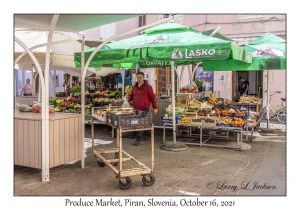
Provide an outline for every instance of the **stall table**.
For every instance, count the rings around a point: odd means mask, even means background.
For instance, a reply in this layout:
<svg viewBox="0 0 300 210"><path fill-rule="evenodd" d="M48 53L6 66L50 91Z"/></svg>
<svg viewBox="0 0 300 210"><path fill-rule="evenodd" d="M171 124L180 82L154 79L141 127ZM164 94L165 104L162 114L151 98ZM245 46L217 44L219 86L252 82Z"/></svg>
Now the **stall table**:
<svg viewBox="0 0 300 210"><path fill-rule="evenodd" d="M82 116L79 114L57 113L49 114L49 166L50 168L64 164L73 161L78 160L82 158ZM14 164L17 165L40 169L42 168L42 123L41 114L29 112L20 112L15 109L14 116Z"/></svg>
<svg viewBox="0 0 300 210"><path fill-rule="evenodd" d="M241 127L234 127L214 126L202 125L184 124L176 124L176 129L178 132L178 126L184 126L188 127L189 132L188 136L192 136L191 131L191 127L196 127L200 128L200 132L199 135L200 139L199 143L186 142L186 144L197 145L201 147L202 146L207 146L224 147L229 148L242 150L242 146L243 136L242 134L243 130ZM229 138L229 131L237 132L238 133L237 138L237 144L240 146L234 147L233 147L225 145L219 145L207 144L207 142L213 138L224 139L224 137L227 139ZM220 131L226 131L226 136L216 136L212 136L212 130ZM165 129L170 128L174 125L171 123L164 123L163 134L163 141L165 141L166 140L165 135ZM208 129L210 132L209 137L203 141L203 129Z"/></svg>

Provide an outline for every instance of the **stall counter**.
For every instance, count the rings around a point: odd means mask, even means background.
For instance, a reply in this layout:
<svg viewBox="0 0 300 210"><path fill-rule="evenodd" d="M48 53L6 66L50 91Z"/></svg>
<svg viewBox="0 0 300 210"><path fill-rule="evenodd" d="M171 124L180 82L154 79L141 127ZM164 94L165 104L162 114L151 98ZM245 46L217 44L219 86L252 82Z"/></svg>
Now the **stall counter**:
<svg viewBox="0 0 300 210"><path fill-rule="evenodd" d="M64 164L73 161L81 159L82 155L82 116L79 114L59 113L57 112L53 114L49 114L49 165L50 168ZM17 165L40 169L42 168L42 123L41 114L29 112L20 112L15 109L14 116L14 164Z"/></svg>

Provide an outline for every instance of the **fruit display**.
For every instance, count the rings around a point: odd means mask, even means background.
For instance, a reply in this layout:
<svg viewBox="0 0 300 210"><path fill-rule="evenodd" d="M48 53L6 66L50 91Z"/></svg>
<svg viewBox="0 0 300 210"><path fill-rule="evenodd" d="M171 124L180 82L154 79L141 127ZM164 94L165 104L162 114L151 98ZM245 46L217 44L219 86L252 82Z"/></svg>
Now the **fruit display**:
<svg viewBox="0 0 300 210"><path fill-rule="evenodd" d="M198 91L197 87L195 87L192 85L186 85L185 87L181 88L180 89L180 93L194 93L198 92Z"/></svg>
<svg viewBox="0 0 300 210"><path fill-rule="evenodd" d="M107 94L111 91L107 89L108 90L99 91L95 91L93 95L94 96L95 95L99 95L99 96Z"/></svg>
<svg viewBox="0 0 300 210"><path fill-rule="evenodd" d="M240 117L244 117L248 114L248 110L236 110L235 116Z"/></svg>
<svg viewBox="0 0 300 210"><path fill-rule="evenodd" d="M35 113L42 113L42 105L40 104L34 104L32 107L32 112ZM49 106L49 113L54 113L55 112L53 107Z"/></svg>
<svg viewBox="0 0 300 210"><path fill-rule="evenodd" d="M199 110L201 108L202 102L195 98L192 98L192 99L188 101L188 107L186 108L189 108Z"/></svg>
<svg viewBox="0 0 300 210"><path fill-rule="evenodd" d="M116 99L112 99L111 104L113 106L122 106L122 105L124 101L125 100L123 100L120 98Z"/></svg>
<svg viewBox="0 0 300 210"><path fill-rule="evenodd" d="M230 123L232 127L242 127L245 123L245 121L243 119L234 117L231 123Z"/></svg>
<svg viewBox="0 0 300 210"><path fill-rule="evenodd" d="M203 125L204 120L205 122L206 117L197 117L199 116L192 118L191 123L191 124L196 125Z"/></svg>
<svg viewBox="0 0 300 210"><path fill-rule="evenodd" d="M221 118L220 121L219 119L217 123L220 125L230 125L232 121L232 118L224 117L226 118Z"/></svg>
<svg viewBox="0 0 300 210"><path fill-rule="evenodd" d="M193 117L192 122L203 122L201 121L206 119L207 118L194 118Z"/></svg>
<svg viewBox="0 0 300 210"><path fill-rule="evenodd" d="M207 118L203 121L206 123L215 123L215 120L208 118Z"/></svg>
<svg viewBox="0 0 300 210"><path fill-rule="evenodd" d="M184 117L179 120L179 124L190 124L191 122L191 118Z"/></svg>
<svg viewBox="0 0 300 210"><path fill-rule="evenodd" d="M239 102L242 103L252 103L261 104L261 101L262 99L258 97L254 96L240 96Z"/></svg>
<svg viewBox="0 0 300 210"><path fill-rule="evenodd" d="M199 110L197 111L197 115L201 116L205 116L211 113L212 112L208 109L201 109L203 110Z"/></svg>
<svg viewBox="0 0 300 210"><path fill-rule="evenodd" d="M217 115L221 115L222 114L222 110L217 108L215 108L214 112L215 110L214 114Z"/></svg>
<svg viewBox="0 0 300 210"><path fill-rule="evenodd" d="M221 113L222 116L233 116L234 115L234 111L230 110L222 110Z"/></svg>
<svg viewBox="0 0 300 210"><path fill-rule="evenodd" d="M125 93L127 96L130 95L130 94L132 90L132 86L128 85L125 87Z"/></svg>

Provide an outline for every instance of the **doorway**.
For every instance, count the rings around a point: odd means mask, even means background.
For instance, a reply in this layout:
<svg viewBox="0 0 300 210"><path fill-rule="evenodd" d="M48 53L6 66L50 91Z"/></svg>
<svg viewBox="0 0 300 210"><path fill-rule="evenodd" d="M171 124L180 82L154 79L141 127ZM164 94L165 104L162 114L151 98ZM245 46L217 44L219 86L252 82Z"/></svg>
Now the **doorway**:
<svg viewBox="0 0 300 210"><path fill-rule="evenodd" d="M236 91L239 91L237 90L238 86L238 80L241 76L242 77L249 81L249 87L248 94L257 96L262 97L262 93L263 79L263 71L261 70L257 70L259 71L237 71L236 74Z"/></svg>

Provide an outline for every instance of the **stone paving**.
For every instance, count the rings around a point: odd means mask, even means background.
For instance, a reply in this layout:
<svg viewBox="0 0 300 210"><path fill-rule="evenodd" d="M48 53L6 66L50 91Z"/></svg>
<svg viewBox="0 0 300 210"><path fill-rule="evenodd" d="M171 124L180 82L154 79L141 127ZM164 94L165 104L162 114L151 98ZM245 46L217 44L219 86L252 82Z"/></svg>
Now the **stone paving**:
<svg viewBox="0 0 300 210"><path fill-rule="evenodd" d="M256 141L259 137L252 141L250 150L238 151L224 148L212 147L202 147L190 145L188 150L178 152L162 150L159 148L162 144L162 135L160 130L155 130L154 172L155 180L154 186L146 187L143 185L141 176L131 176L132 182L132 187L128 190L120 190L117 179L112 169L107 166L103 167L99 167L95 155L92 153L89 142L86 150L85 169L81 169L81 160L75 162L75 163L63 165L50 169L50 182L41 182L41 170L14 165L14 196L32 195L37 196L145 196L208 196L231 195L286 195L286 140L276 141L276 137L272 137L273 141ZM147 166L151 166L151 158L150 141L142 141L140 146L137 147L133 145L134 139L130 138L123 138L123 146L124 150ZM116 139L110 138L110 129L102 125L95 125L95 138L101 139L94 149L116 147ZM90 126L87 124L85 129L87 141L90 136ZM124 167L130 168L137 166L128 161L123 163ZM172 136L171 132L166 135Z"/></svg>

